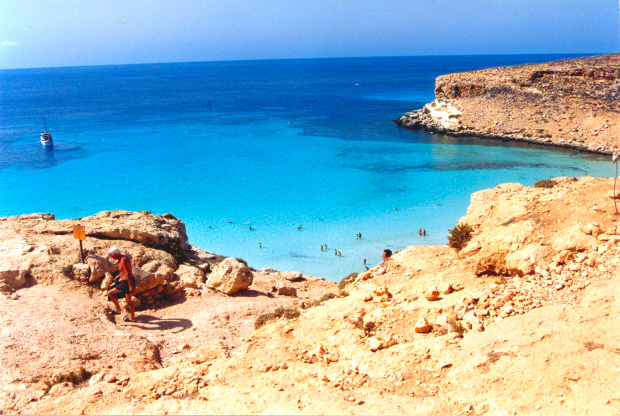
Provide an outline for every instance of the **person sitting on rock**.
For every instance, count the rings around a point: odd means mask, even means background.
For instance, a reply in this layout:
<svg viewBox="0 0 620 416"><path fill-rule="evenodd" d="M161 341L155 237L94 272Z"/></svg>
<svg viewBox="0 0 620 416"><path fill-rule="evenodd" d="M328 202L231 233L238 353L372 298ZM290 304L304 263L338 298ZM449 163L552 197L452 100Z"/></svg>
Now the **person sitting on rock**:
<svg viewBox="0 0 620 416"><path fill-rule="evenodd" d="M135 322L134 307L132 300L132 296L135 292L135 279L132 272L131 260L128 256L122 255L117 247L111 247L108 252L108 255L113 259L118 261L118 265L119 273L114 284L109 289L107 293L108 299L114 303L116 309L112 311L112 315L118 315L121 313L117 295L121 297L124 295L130 311L130 318L124 318L125 322Z"/></svg>

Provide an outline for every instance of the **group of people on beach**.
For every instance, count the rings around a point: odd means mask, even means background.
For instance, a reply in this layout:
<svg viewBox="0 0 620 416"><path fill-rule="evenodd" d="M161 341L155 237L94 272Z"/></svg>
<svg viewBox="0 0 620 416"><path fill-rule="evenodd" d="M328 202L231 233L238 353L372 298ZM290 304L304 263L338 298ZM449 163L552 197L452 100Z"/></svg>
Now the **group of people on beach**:
<svg viewBox="0 0 620 416"><path fill-rule="evenodd" d="M426 231L425 229L421 229L420 227L419 231L419 235L422 236L426 236Z"/></svg>

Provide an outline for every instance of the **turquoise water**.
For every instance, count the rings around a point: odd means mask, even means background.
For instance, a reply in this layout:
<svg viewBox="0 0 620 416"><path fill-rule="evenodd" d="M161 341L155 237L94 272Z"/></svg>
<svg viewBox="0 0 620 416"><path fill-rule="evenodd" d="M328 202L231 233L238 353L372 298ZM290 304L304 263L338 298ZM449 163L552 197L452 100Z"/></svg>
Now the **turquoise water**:
<svg viewBox="0 0 620 416"><path fill-rule="evenodd" d="M413 244L445 244L448 232L465 213L472 192L509 181L531 185L539 179L560 176L613 176L613 165L605 158L561 150L484 140L460 139L399 128L389 121L432 100L435 77L439 74L499 65L552 60L560 56L375 58L117 66L0 71L0 216L51 211L58 219L82 217L110 209L149 210L155 213L172 213L186 222L190 243L213 253L242 257L253 267L292 270L337 281L351 272L379 263L382 249L399 250ZM37 141L44 111L56 144L53 149L42 149ZM419 227L427 230L427 237L418 236Z"/></svg>

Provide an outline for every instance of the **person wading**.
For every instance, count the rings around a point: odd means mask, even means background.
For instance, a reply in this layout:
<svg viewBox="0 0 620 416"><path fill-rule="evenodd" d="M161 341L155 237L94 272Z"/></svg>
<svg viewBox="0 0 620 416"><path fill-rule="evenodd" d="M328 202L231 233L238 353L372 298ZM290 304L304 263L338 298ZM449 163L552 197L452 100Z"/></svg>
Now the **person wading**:
<svg viewBox="0 0 620 416"><path fill-rule="evenodd" d="M108 299L114 303L116 309L112 311L112 315L119 315L121 312L117 296L125 295L125 298L130 311L130 318L124 318L125 322L135 322L134 307L132 300L132 296L135 292L135 279L132 273L131 261L129 257L121 254L119 249L116 247L109 248L108 255L114 260L118 261L119 274L117 275L115 283L110 287L107 293Z"/></svg>

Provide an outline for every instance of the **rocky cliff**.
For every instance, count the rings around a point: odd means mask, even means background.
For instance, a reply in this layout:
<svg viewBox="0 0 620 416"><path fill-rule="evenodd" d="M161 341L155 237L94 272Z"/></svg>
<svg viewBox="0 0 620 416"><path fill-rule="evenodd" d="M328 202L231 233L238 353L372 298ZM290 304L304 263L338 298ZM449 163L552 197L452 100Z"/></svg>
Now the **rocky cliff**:
<svg viewBox="0 0 620 416"><path fill-rule="evenodd" d="M475 193L466 215L458 223L471 226L472 236L459 251L446 246L409 247L382 264L342 282L339 289L319 280L291 275L298 297L277 295L273 288L286 281L275 271L255 272L251 287L234 295L225 295L198 282L195 296L185 295L139 311L136 324L115 323L106 318L98 292L75 277L48 276L49 285L31 283L0 299L2 337L0 405L5 413L136 414L453 414L457 415L582 414L612 415L620 413L620 384L616 371L620 367L619 302L620 220L613 195L613 179L560 178L539 189L511 183ZM79 365L94 373L87 383L58 382L46 393L45 381ZM20 236L35 248L10 251L15 263L36 250L31 230ZM268 321L255 318L278 303L291 309ZM63 253L50 255L49 268L53 269ZM55 233L39 240L52 247ZM29 272L35 280L44 263ZM313 303L322 293L334 292ZM130 254L139 247L126 247ZM5 219L7 224L23 220Z"/></svg>
<svg viewBox="0 0 620 416"><path fill-rule="evenodd" d="M395 121L405 128L422 129L450 134L516 140L567 147L603 153L610 153L619 148L620 126L620 53L539 64L523 65L444 75L437 78L434 101L423 108L406 114Z"/></svg>

